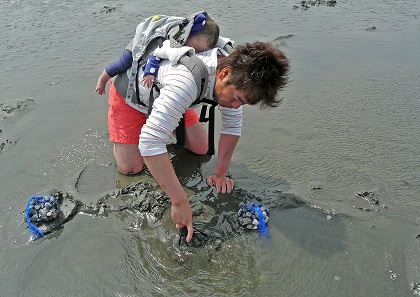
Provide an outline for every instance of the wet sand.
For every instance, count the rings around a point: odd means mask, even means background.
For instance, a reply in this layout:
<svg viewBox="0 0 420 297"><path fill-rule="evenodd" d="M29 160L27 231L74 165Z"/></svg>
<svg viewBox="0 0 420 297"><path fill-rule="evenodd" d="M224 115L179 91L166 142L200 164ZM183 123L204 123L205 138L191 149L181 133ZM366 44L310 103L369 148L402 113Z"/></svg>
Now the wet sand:
<svg viewBox="0 0 420 297"><path fill-rule="evenodd" d="M292 64L291 82L283 94L283 103L272 111L245 107L244 131L233 159L230 172L236 183L234 194L220 195L205 184L205 178L214 168L215 158L195 156L183 151L171 151L173 163L196 211L195 223L215 239L208 244L191 247L177 245L179 234L171 222L167 204L157 188L142 197L143 190L123 191L127 186L142 182L154 182L147 171L132 178L117 174L106 127L107 97L94 94L96 79L105 65L117 58L136 29L131 20L139 20L168 8L168 14L183 15L194 12L188 2L160 1L141 8L137 2L114 1L112 5L89 0L82 3L64 2L15 1L0 4L3 17L0 21L1 63L4 72L0 82L0 218L0 272L2 296L231 296L271 295L294 296L408 296L420 293L418 209L420 189L419 156L420 37L420 5L415 1L372 3L362 2L286 2L278 1L221 3L206 1L202 5L220 25L223 34L239 43L258 40L272 42L286 53ZM23 213L29 198L54 189L66 193L78 202L78 211L59 228L42 239L31 241ZM240 206L246 200L258 200L270 206L269 241L239 225L236 214Z"/></svg>

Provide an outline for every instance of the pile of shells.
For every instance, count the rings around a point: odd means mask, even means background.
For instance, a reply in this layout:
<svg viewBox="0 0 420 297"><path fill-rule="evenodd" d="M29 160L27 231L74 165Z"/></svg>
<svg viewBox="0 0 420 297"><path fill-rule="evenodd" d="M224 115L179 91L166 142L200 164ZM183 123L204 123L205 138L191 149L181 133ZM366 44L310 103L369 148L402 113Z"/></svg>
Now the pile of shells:
<svg viewBox="0 0 420 297"><path fill-rule="evenodd" d="M57 218L59 214L59 204L56 198L49 195L43 195L41 196L34 196L31 200L28 206L29 208L29 213L28 213L30 221L33 223L49 222Z"/></svg>
<svg viewBox="0 0 420 297"><path fill-rule="evenodd" d="M267 206L261 203L257 202L248 202L239 209L238 214L238 220L240 224L241 225L248 229L254 230L258 229L259 222L259 218L258 213L255 207L259 207L264 217L264 220L266 224L268 223L269 213Z"/></svg>

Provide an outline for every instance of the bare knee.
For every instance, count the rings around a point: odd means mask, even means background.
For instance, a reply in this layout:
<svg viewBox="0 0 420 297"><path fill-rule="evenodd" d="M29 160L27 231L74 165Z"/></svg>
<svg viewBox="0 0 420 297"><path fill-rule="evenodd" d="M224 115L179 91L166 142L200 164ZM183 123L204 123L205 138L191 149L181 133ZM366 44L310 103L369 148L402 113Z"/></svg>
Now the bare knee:
<svg viewBox="0 0 420 297"><path fill-rule="evenodd" d="M185 147L191 151L196 154L203 155L207 153L208 149L208 137L207 132L203 124L201 123L197 123L192 126L188 127L186 127L186 140Z"/></svg>
<svg viewBox="0 0 420 297"><path fill-rule="evenodd" d="M204 143L202 143L196 144L190 147L187 145L186 144L186 148L193 152L194 153L200 155L205 155L207 153L208 149L208 145L207 141Z"/></svg>
<svg viewBox="0 0 420 297"><path fill-rule="evenodd" d="M140 154L138 147L138 145L134 144L119 144L115 143L114 146L114 155L117 165L118 171L124 174L129 175L136 174L140 172L143 168L144 164L143 163L143 159Z"/></svg>
<svg viewBox="0 0 420 297"><path fill-rule="evenodd" d="M131 166L131 164L128 164L128 166L125 164L118 164L118 161L117 163L117 170L121 173L127 175L133 175L139 173L143 168L143 162L140 163L135 165L136 166Z"/></svg>

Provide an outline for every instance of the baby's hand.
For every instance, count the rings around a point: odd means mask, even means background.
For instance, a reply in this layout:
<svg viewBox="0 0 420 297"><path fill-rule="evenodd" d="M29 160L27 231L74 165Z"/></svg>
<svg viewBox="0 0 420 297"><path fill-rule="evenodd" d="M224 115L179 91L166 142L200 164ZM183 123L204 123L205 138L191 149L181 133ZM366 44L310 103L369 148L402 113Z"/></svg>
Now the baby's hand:
<svg viewBox="0 0 420 297"><path fill-rule="evenodd" d="M151 88L151 87L153 83L155 78L154 76L149 74L150 75L145 75L142 79L142 81L143 85L149 87L147 88Z"/></svg>
<svg viewBox="0 0 420 297"><path fill-rule="evenodd" d="M109 76L105 70L103 70L103 71L99 77L97 83L96 88L95 90L97 94L101 95L106 94L105 88L108 81L111 77Z"/></svg>
<svg viewBox="0 0 420 297"><path fill-rule="evenodd" d="M106 81L105 83L101 82L100 83L99 79L96 87L96 90L95 90L97 94L101 95L106 94L105 87L106 89Z"/></svg>

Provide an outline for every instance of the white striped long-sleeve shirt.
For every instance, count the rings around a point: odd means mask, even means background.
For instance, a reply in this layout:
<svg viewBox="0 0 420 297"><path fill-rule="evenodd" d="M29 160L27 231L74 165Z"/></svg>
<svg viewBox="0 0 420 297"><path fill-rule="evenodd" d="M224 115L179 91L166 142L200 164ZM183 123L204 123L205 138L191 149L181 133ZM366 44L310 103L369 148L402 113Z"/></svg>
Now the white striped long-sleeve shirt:
<svg viewBox="0 0 420 297"><path fill-rule="evenodd" d="M197 88L193 76L183 64L173 65L167 60L162 60L159 69L156 79L160 84L160 92L159 96L155 98L152 111L141 131L139 143L139 148L142 156L151 156L161 154L167 152L166 145L172 132L176 129L182 116L188 108L196 108L197 106L190 107L197 95ZM221 114L221 129L219 133L240 136L242 127L242 107L236 109L223 107L219 107ZM209 80L206 98L213 98L213 91L215 79L217 62L218 49L213 49L196 55L207 65L209 73ZM150 88L144 87L141 81L139 83L139 94L140 100L148 106L150 92ZM147 107L133 104L131 106L140 111L147 114Z"/></svg>

